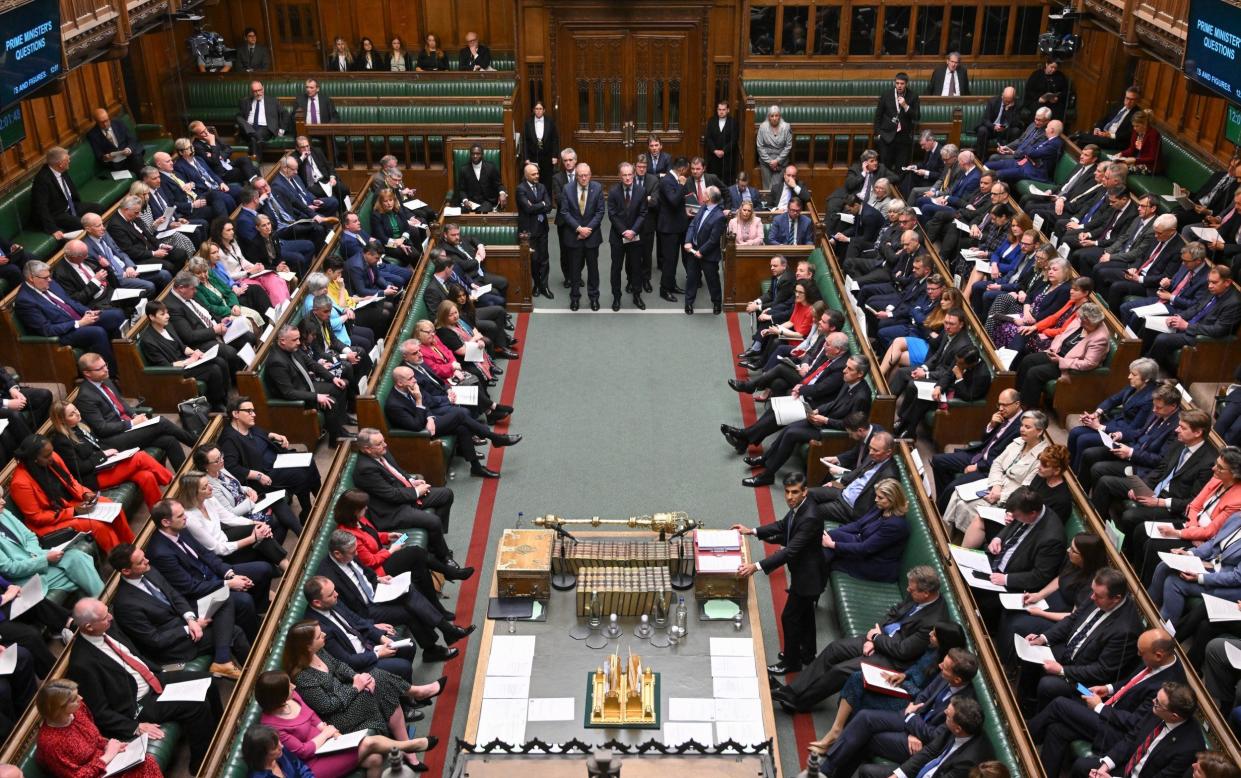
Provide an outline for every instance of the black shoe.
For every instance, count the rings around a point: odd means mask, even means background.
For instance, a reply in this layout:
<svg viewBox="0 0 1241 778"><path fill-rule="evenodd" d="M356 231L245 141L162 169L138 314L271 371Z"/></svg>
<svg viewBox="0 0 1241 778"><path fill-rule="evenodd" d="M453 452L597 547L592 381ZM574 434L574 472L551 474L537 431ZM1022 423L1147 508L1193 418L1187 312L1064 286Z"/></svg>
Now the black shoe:
<svg viewBox="0 0 1241 778"><path fill-rule="evenodd" d="M487 424L493 426L497 424L508 416L508 414L497 411L491 411L485 417Z"/></svg>
<svg viewBox="0 0 1241 778"><path fill-rule="evenodd" d="M571 300L569 306L571 311L578 311L580 306L579 301L575 300Z"/></svg>
<svg viewBox="0 0 1241 778"><path fill-rule="evenodd" d="M422 656L423 662L443 662L448 661L456 657L460 654L460 650L454 647L447 647L436 645L431 648L424 651Z"/></svg>
<svg viewBox="0 0 1241 778"><path fill-rule="evenodd" d="M548 286L544 285L542 292L543 296L550 300L554 299L554 295Z"/></svg>
<svg viewBox="0 0 1241 778"><path fill-rule="evenodd" d="M409 705L402 705L404 715L407 722L415 722L423 720L425 718L425 714L418 707L422 707L415 702Z"/></svg>
<svg viewBox="0 0 1241 778"><path fill-rule="evenodd" d="M511 434L507 435L498 435L492 441L492 445L496 447L503 447L515 445L522 440L522 436L519 434Z"/></svg>
<svg viewBox="0 0 1241 778"><path fill-rule="evenodd" d="M689 315L693 315L694 311L692 304L687 303L684 307L685 314Z"/></svg>
<svg viewBox="0 0 1241 778"><path fill-rule="evenodd" d="M591 310L596 312L600 310L600 304L598 299L592 299L590 302L590 306Z"/></svg>
<svg viewBox="0 0 1241 778"><path fill-rule="evenodd" d="M467 580L474 575L475 570L472 566L468 567L462 567L454 565L447 566L444 576L447 580ZM446 611L443 615L450 620L455 618L455 613Z"/></svg>
<svg viewBox="0 0 1241 778"><path fill-rule="evenodd" d="M635 307L640 310L646 310L646 305L639 293L634 293L633 298L633 302Z"/></svg>
<svg viewBox="0 0 1241 778"><path fill-rule="evenodd" d="M504 371L503 369L497 365L493 365L491 371L494 376L498 376L503 375Z"/></svg>
<svg viewBox="0 0 1241 778"><path fill-rule="evenodd" d="M773 703L777 704L786 714L795 715L798 711L792 700L786 687L771 693ZM796 672L792 670L788 672Z"/></svg>
<svg viewBox="0 0 1241 778"><path fill-rule="evenodd" d="M743 458L743 462L750 467L765 467L766 465L765 457L761 455L757 456L746 456Z"/></svg>
<svg viewBox="0 0 1241 778"><path fill-rule="evenodd" d="M448 646L459 641L471 634L476 630L476 625L471 624L463 628L450 622L445 625L441 626L440 630L444 637L445 642Z"/></svg>
<svg viewBox="0 0 1241 778"><path fill-rule="evenodd" d="M494 408L494 412L504 417L511 415L514 411L514 407L502 404L496 404Z"/></svg>
<svg viewBox="0 0 1241 778"><path fill-rule="evenodd" d="M520 339L510 337L508 340L508 348L514 348L520 344Z"/></svg>
<svg viewBox="0 0 1241 778"><path fill-rule="evenodd" d="M508 316L505 321L505 328L510 330L515 329L516 324L512 317Z"/></svg>
<svg viewBox="0 0 1241 778"><path fill-rule="evenodd" d="M620 311L621 307L621 298L618 296L614 297L612 302L611 309L615 312Z"/></svg>
<svg viewBox="0 0 1241 778"><path fill-rule="evenodd" d="M569 289L571 285L569 279L568 281L567 279L563 281L563 288L565 289Z"/></svg>
<svg viewBox="0 0 1241 778"><path fill-rule="evenodd" d="M674 285L672 292L678 294L682 294L686 291L684 289Z"/></svg>
<svg viewBox="0 0 1241 778"><path fill-rule="evenodd" d="M679 300L675 295L669 292L665 291L660 291L659 295L661 299L666 301L675 303Z"/></svg>
<svg viewBox="0 0 1241 778"><path fill-rule="evenodd" d="M645 281L643 285L643 290L647 293L651 293L653 290L652 286L649 281Z"/></svg>
<svg viewBox="0 0 1241 778"><path fill-rule="evenodd" d="M748 477L742 480L742 485L748 487L754 488L768 486L774 483L774 476L765 473L758 476Z"/></svg>
<svg viewBox="0 0 1241 778"><path fill-rule="evenodd" d="M430 770L429 765L425 762L420 762L416 764L408 765L411 770L417 773L427 772Z"/></svg>
<svg viewBox="0 0 1241 778"><path fill-rule="evenodd" d="M720 315L722 312L722 303L713 303L713 315Z"/></svg>
<svg viewBox="0 0 1241 778"><path fill-rule="evenodd" d="M483 478L499 478L501 473L491 470L480 463L479 461L471 465L470 470L470 475Z"/></svg>
<svg viewBox="0 0 1241 778"><path fill-rule="evenodd" d="M519 358L520 354L510 348L505 348L503 349L497 349L495 355L497 357L508 360L515 360Z"/></svg>
<svg viewBox="0 0 1241 778"><path fill-rule="evenodd" d="M754 390L753 386L747 381L737 381L734 377L727 380L728 387L739 393L752 393Z"/></svg>
<svg viewBox="0 0 1241 778"><path fill-rule="evenodd" d="M414 704L420 707L424 707L431 704L431 700L440 695L446 690L448 680L448 676L443 676L436 680L439 685L439 690L425 698L413 700ZM439 740L428 737L429 743L427 750L431 750Z"/></svg>
<svg viewBox="0 0 1241 778"><path fill-rule="evenodd" d="M780 662L767 666L767 670L769 674L777 675L781 675L793 672L800 672L801 666L787 664L785 660L781 660ZM773 696L785 694L782 688L776 692L773 692Z"/></svg>

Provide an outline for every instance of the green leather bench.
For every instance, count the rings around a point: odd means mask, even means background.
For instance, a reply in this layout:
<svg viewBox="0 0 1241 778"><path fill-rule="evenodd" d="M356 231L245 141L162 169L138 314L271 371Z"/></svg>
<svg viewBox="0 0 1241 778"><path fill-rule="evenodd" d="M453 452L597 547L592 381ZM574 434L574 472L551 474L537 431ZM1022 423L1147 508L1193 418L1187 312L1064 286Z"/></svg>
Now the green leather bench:
<svg viewBox="0 0 1241 778"><path fill-rule="evenodd" d="M1207 181L1214 172L1213 167L1200 159L1184 145L1165 134L1161 136L1161 154L1163 159L1165 172L1161 175L1130 175L1128 179L1129 188L1137 194L1170 195L1173 191L1173 183L1179 184L1190 191L1197 189ZM1167 203L1160 198L1158 203L1166 209Z"/></svg>
<svg viewBox="0 0 1241 778"><path fill-rule="evenodd" d="M1053 173L1053 181L1056 186L1062 185L1073 173L1077 166L1077 160L1075 156L1065 152L1060 157ZM1042 190L1046 190L1049 186L1045 183L1024 179L1017 182L1016 187L1016 193L1019 200L1029 194L1031 186L1037 186Z"/></svg>
<svg viewBox="0 0 1241 778"><path fill-rule="evenodd" d="M469 164L470 148L453 148L452 153L452 163L449 180L449 188L445 196L446 202L452 202L454 197L454 189L456 178L456 171L460 170ZM500 168L500 152L498 148L483 146L483 160ZM483 241L487 243L496 241Z"/></svg>
<svg viewBox="0 0 1241 778"><path fill-rule="evenodd" d="M518 245L518 239L517 227L513 225L465 223L461 225L462 234L472 238L483 245Z"/></svg>
<svg viewBox="0 0 1241 778"><path fill-rule="evenodd" d="M836 79L802 80L757 78L742 80L747 95L760 102L766 98L775 98L776 102L782 97L874 97L891 89L893 82L892 78L872 79ZM1019 98L1024 86L1024 79L988 78L970 78L972 95L987 97L997 95L1008 85L1017 88ZM926 96L929 88L929 78L913 78L910 83L911 89L920 96ZM766 106L762 106L762 113L766 113Z"/></svg>

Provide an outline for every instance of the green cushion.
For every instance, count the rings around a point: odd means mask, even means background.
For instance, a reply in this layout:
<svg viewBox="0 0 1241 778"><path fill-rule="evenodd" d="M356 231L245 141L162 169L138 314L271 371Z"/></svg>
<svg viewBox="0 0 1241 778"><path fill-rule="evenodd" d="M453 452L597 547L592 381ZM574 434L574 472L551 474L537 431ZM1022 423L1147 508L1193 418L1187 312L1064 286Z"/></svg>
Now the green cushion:
<svg viewBox="0 0 1241 778"><path fill-rule="evenodd" d="M1173 183L1179 184L1192 192L1207 181L1214 171L1213 166L1201 160L1188 149L1174 138L1164 135L1161 139L1161 152L1165 172L1161 175L1130 175L1128 181L1130 189L1138 194L1151 194L1158 195L1171 194L1173 190Z"/></svg>
<svg viewBox="0 0 1241 778"><path fill-rule="evenodd" d="M746 93L760 102L764 102L763 98L773 98L803 96L841 97L852 96L872 98L891 88L892 82L891 78L871 79L823 79L801 80L757 78L742 80ZM1017 89L1019 98L1024 86L1024 79L988 78L970 78L971 93L976 96L990 96L998 94L1008 85ZM913 78L909 85L916 94L926 96L929 86L929 78Z"/></svg>
<svg viewBox="0 0 1241 778"><path fill-rule="evenodd" d="M515 225L467 224L462 226L461 230L463 234L473 238L480 243L487 245L516 245L518 241L517 229Z"/></svg>

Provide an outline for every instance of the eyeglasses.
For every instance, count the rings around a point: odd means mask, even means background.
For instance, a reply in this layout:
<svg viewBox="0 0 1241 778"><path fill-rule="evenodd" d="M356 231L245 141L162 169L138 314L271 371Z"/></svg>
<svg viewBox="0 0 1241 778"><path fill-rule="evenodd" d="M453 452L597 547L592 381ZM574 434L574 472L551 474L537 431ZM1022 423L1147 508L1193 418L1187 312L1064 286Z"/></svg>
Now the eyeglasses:
<svg viewBox="0 0 1241 778"><path fill-rule="evenodd" d="M248 408L238 408L237 411L244 413L256 413L256 409L252 407Z"/></svg>

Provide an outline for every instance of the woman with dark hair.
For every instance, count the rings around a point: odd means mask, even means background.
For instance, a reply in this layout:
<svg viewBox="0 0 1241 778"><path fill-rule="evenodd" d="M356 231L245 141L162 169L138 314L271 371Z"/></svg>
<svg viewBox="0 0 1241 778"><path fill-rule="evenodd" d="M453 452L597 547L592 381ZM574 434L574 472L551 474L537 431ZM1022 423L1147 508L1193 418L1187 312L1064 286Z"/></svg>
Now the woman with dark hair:
<svg viewBox="0 0 1241 778"><path fill-rule="evenodd" d="M30 529L42 537L59 530L70 529L91 534L104 554L122 542L133 542L134 537L123 510L110 522L85 517L101 505L113 502L87 488L74 478L48 438L35 433L23 441L15 455L18 462L9 486L12 499Z"/></svg>
<svg viewBox="0 0 1241 778"><path fill-rule="evenodd" d="M966 636L960 625L949 622L939 622L931 629L928 648L914 663L900 672L887 672L889 682L905 689L913 697L939 673L939 666L951 648L966 648ZM865 690L862 671L855 671L848 679L840 693L836 717L829 731L821 738L810 743L810 749L824 752L837 740L854 712L860 710L902 710L908 703L907 699Z"/></svg>
<svg viewBox="0 0 1241 778"><path fill-rule="evenodd" d="M449 69L447 54L438 48L438 36L433 33L427 33L424 39L424 46L417 56L416 71L444 71Z"/></svg>
<svg viewBox="0 0 1241 778"><path fill-rule="evenodd" d="M353 535L357 541L357 561L381 576L411 572L412 585L447 615L442 607L429 572L441 573L447 580L466 580L474 574L474 568L449 566L437 559L420 546L400 540L403 536L396 533L379 531L366 515L370 496L364 491L352 489L345 492L338 500L334 508L334 518L339 528Z"/></svg>
<svg viewBox="0 0 1241 778"><path fill-rule="evenodd" d="M174 329L169 327L170 314L163 301L153 300L147 304L146 311L149 326L139 333L139 349L146 362L152 366L181 368L203 356L203 352L186 346L180 339ZM189 376L203 381L206 387L205 395L213 412L223 412L227 400L227 396L232 380L232 372L226 359L217 353L216 358L199 363L184 373Z"/></svg>
<svg viewBox="0 0 1241 778"><path fill-rule="evenodd" d="M539 100L534 103L531 116L526 119L522 139L525 159L539 168L539 182L550 190L553 178L557 170L557 161L560 151L558 132L554 121L546 112L545 102Z"/></svg>
<svg viewBox="0 0 1241 778"><path fill-rule="evenodd" d="M462 307L454 300L443 300L436 311L435 327L437 335L443 344L454 352L457 361L468 372L475 374L479 380L490 386L495 386L495 366L488 351L488 343L479 331L467 322ZM460 286L450 285L449 294L459 299L465 292ZM471 349L475 349L476 359L468 358Z"/></svg>
<svg viewBox="0 0 1241 778"><path fill-rule="evenodd" d="M251 240L242 242L242 248L248 260L266 267L277 267L283 263L293 272L301 275L309 266L311 257L286 246L276 233L272 220L266 214L259 214L256 220L256 236Z"/></svg>
<svg viewBox="0 0 1241 778"><path fill-rule="evenodd" d="M255 699L262 710L261 723L275 732L286 753L303 761L315 778L344 778L361 767L369 778L378 778L384 766L384 758L393 748L408 752L428 750L431 746L418 742L428 738L394 740L382 735L368 735L355 749L318 754L319 749L343 733L320 718L305 702L293 686L288 675L282 672L268 671L258 677L255 687Z"/></svg>
<svg viewBox="0 0 1241 778"><path fill-rule="evenodd" d="M219 249L219 255L212 271L223 281L242 290L236 293L249 307L265 312L269 306L279 305L291 297L288 282L278 273L292 273L286 263L280 262L271 268L248 260L236 238L236 227L227 219L220 218L213 221L211 229L211 240Z"/></svg>
<svg viewBox="0 0 1241 778"><path fill-rule="evenodd" d="M303 762L294 755L284 750L279 736L274 728L261 723L250 727L243 736L241 751L242 760L248 769L248 778L318 778L307 764Z"/></svg>
<svg viewBox="0 0 1241 778"><path fill-rule="evenodd" d="M69 470L83 485L92 490L114 487L127 482L133 482L143 494L145 504L150 508L163 497L163 488L172 482L173 473L141 449L126 459L101 468L105 461L119 453L117 449L104 447L82 420L80 412L72 402L56 401L51 407L50 418L52 429L51 439L54 449Z"/></svg>
<svg viewBox="0 0 1241 778"><path fill-rule="evenodd" d="M387 61L383 54L376 50L372 39L365 36L360 39L359 49L354 58L352 69L356 71L381 71L387 69Z"/></svg>
<svg viewBox="0 0 1241 778"><path fill-rule="evenodd" d="M393 35L390 40L390 47L387 55L388 69L392 72L404 72L413 70L414 62L414 57L407 49L404 45L403 41L399 36Z"/></svg>
<svg viewBox="0 0 1241 778"><path fill-rule="evenodd" d="M927 414L939 405L955 400L970 402L983 399L987 396L992 378L991 372L976 346L970 345L959 352L952 370L953 381L945 388L938 384L933 387L930 399L920 399L913 395L913 399L907 394L899 412L894 435L901 437L913 435Z"/></svg>

